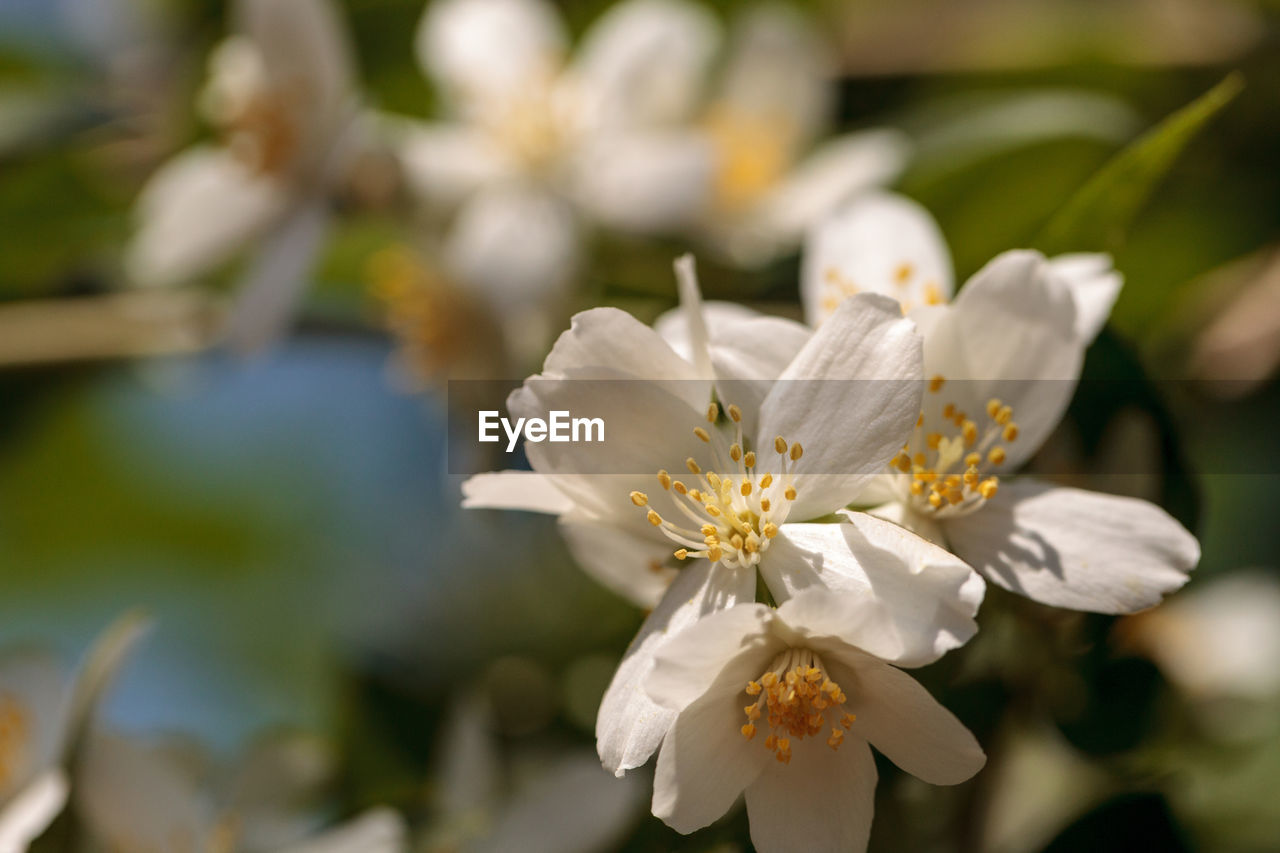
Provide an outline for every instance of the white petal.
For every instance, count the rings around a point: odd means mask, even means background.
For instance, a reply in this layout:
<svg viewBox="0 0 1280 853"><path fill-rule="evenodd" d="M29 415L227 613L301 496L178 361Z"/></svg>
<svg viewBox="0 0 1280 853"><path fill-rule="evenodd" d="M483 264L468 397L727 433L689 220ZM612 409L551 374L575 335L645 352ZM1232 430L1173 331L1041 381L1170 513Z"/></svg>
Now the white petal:
<svg viewBox="0 0 1280 853"><path fill-rule="evenodd" d="M482 190L462 207L447 237L444 253L449 272L466 284L477 288L496 312L514 328L532 323L531 317L568 288L580 264L581 234L574 213L559 199L536 187L506 184Z"/></svg>
<svg viewBox="0 0 1280 853"><path fill-rule="evenodd" d="M408 830L404 820L400 815L390 809L378 808L369 811L335 828L327 830L311 839L285 847L278 853L398 853L407 849Z"/></svg>
<svg viewBox="0 0 1280 853"><path fill-rule="evenodd" d="M809 853L842 853L865 850L872 824L877 776L874 759L866 742L851 737L834 752L818 738L811 738L794 744L791 763L784 765L772 762L745 791L752 843L760 853L781 853L801 849Z"/></svg>
<svg viewBox="0 0 1280 853"><path fill-rule="evenodd" d="M311 282L311 272L322 244L329 232L331 214L323 201L314 200L296 209L265 238L249 269L242 278L225 332L227 343L240 353L253 353L261 350L283 334L290 324L305 290Z"/></svg>
<svg viewBox="0 0 1280 853"><path fill-rule="evenodd" d="M588 123L593 126L627 126L664 124L687 119L703 98L708 70L716 52L720 33L714 17L702 6L680 0L628 0L612 6L585 33L572 70L576 75Z"/></svg>
<svg viewBox="0 0 1280 853"><path fill-rule="evenodd" d="M571 177L573 196L590 216L608 227L641 233L670 233L690 224L702 210L712 187L715 165L714 153L704 135L690 131L655 131L641 133L631 132L594 134L586 145L575 152Z"/></svg>
<svg viewBox="0 0 1280 853"><path fill-rule="evenodd" d="M962 783L978 772L986 762L985 754L973 736L958 719L940 704L911 676L885 663L855 652L842 657L840 663L846 666L853 664L852 685L838 681L849 696L848 709L856 718L850 734L866 740L903 770L930 784L946 785ZM841 667L832 663L833 678L837 678Z"/></svg>
<svg viewBox="0 0 1280 853"><path fill-rule="evenodd" d="M223 149L198 148L187 151L166 164L149 180L138 201L138 231L128 249L127 266L130 278L139 285L154 286L177 284L211 271L268 229L285 212L289 197L283 185L254 174Z"/></svg>
<svg viewBox="0 0 1280 853"><path fill-rule="evenodd" d="M63 809L67 799L69 787L67 779L61 770L49 770L40 776L6 803L0 806L0 853L26 853L29 845L43 833Z"/></svg>
<svg viewBox="0 0 1280 853"><path fill-rule="evenodd" d="M654 655L665 639L707 615L739 603L754 601L755 579L749 572L713 571L706 560L696 560L683 568L658 606L648 617L626 652L601 702L596 725L597 746L604 767L617 775L644 764L660 744L676 713L659 706L645 693L644 684L653 668Z"/></svg>
<svg viewBox="0 0 1280 853"><path fill-rule="evenodd" d="M613 848L638 817L645 798L644 780L634 774L618 779L608 776L590 753L565 758L530 780L500 812L492 832L466 849L475 853L504 853L515 850L525 853L592 853Z"/></svg>
<svg viewBox="0 0 1280 853"><path fill-rule="evenodd" d="M681 305L663 313L654 321L653 328L677 354L692 364L696 359L690 320L690 310L682 301ZM734 302L712 301L699 301L700 309L707 330L732 321L760 317L755 310ZM789 356L775 374L775 379L790 360Z"/></svg>
<svg viewBox="0 0 1280 853"><path fill-rule="evenodd" d="M923 207L902 196L876 192L861 195L810 230L804 251L801 287L807 321L818 326L843 299L855 292L871 291L895 298L909 308L927 303L931 295L949 301L954 287L951 256L937 223Z"/></svg>
<svg viewBox="0 0 1280 853"><path fill-rule="evenodd" d="M512 165L494 143L490 135L463 124L406 122L391 132L398 137L398 149L409 186L428 202L441 205L456 204L477 190L512 174Z"/></svg>
<svg viewBox="0 0 1280 853"><path fill-rule="evenodd" d="M488 472L474 475L462 484L463 508L480 508L520 510L560 515L573 509L574 504L547 476L530 471L509 470L497 472Z"/></svg>
<svg viewBox="0 0 1280 853"><path fill-rule="evenodd" d="M730 52L722 80L721 102L730 111L773 123L798 145L805 145L824 131L830 119L836 93L833 84L835 62L827 42L797 10L778 4L756 6L736 18L730 37Z"/></svg>
<svg viewBox="0 0 1280 853"><path fill-rule="evenodd" d="M799 522L819 517L849 504L869 478L880 473L908 437L919 414L918 381L922 375L921 343L913 324L902 317L898 304L883 296L865 294L848 299L809 340L762 402L758 432L761 450L777 436L802 444L805 452L796 469L801 473L796 486L799 495L788 518Z"/></svg>
<svg viewBox="0 0 1280 853"><path fill-rule="evenodd" d="M862 513L844 513L842 524L785 524L761 559L760 572L777 600L782 601L812 588L870 596L883 605L886 619L868 619L833 635L904 666L920 666L967 642L978 629L973 618L986 591L981 579L966 564L946 551L893 524ZM822 625L829 634L839 626Z"/></svg>
<svg viewBox="0 0 1280 853"><path fill-rule="evenodd" d="M736 663L737 658L744 656L756 662L747 664L749 671L742 679L742 684L759 674L761 669L781 648L781 641L771 634L772 611L762 604L744 603L710 615L673 635L655 654L652 672L644 684L647 693L658 704L676 711L684 709L708 691L725 669Z"/></svg>
<svg viewBox="0 0 1280 853"><path fill-rule="evenodd" d="M925 374L944 376L948 382L942 393L926 395L926 420L941 423L941 415L935 411L949 401L962 411L983 413L990 399L996 398L1011 406L1020 434L1016 441L1004 444L1007 455L1003 470L1012 470L1032 455L1055 428L1071 398L1083 363L1084 346L1075 331L1076 315L1074 299L1064 280L1056 275L1040 253L1011 250L991 261L964 286L950 307L934 309L935 319L925 335Z"/></svg>
<svg viewBox="0 0 1280 853"><path fill-rule="evenodd" d="M883 129L850 133L823 144L805 159L787 179L761 200L754 214L760 229L774 237L781 247L795 246L806 232L832 213L843 203L868 190L888 184L900 174L906 165L909 148L905 137L895 131Z"/></svg>
<svg viewBox="0 0 1280 853"><path fill-rule="evenodd" d="M1081 253L1058 256L1048 261L1054 272L1066 281L1075 299L1076 313L1075 333L1086 346L1094 339L1104 326L1118 297L1123 284L1123 276L1114 269L1110 255Z"/></svg>
<svg viewBox="0 0 1280 853"><path fill-rule="evenodd" d="M995 584L1049 605L1103 613L1128 613L1156 605L1164 595L1181 587L1201 557L1197 540L1161 508L1141 500L1053 486L1028 480L1001 483L998 494L979 511L943 524L951 547Z"/></svg>
<svg viewBox="0 0 1280 853"><path fill-rule="evenodd" d="M237 0L237 11L243 31L258 47L271 79L308 98L306 106L300 113L309 125L303 140L331 135L348 116L355 93L353 59L345 28L337 7L329 0Z"/></svg>
<svg viewBox="0 0 1280 853"><path fill-rule="evenodd" d="M652 813L680 833L689 833L706 826L724 814L746 787L754 781L774 755L759 741L748 741L741 734L746 682L768 666L769 658L761 659L746 653L722 670L701 696L677 715L662 743L655 772Z"/></svg>
<svg viewBox="0 0 1280 853"><path fill-rule="evenodd" d="M441 0L429 4L416 36L416 52L420 63L461 110L474 112L486 109L485 101L510 97L531 86L543 86L557 70L564 52L567 39L556 9L543 0Z"/></svg>
<svg viewBox="0 0 1280 853"><path fill-rule="evenodd" d="M569 516L560 519L560 530L574 557L582 568L602 585L640 607L650 609L657 605L677 574L677 570L667 565L676 546L663 536L648 534L653 528L644 521L647 530L637 532L610 522ZM644 514L636 512L636 519L641 520Z"/></svg>
<svg viewBox="0 0 1280 853"><path fill-rule="evenodd" d="M193 846L202 844L213 827L212 817L204 808L196 781L182 764L160 747L109 734L98 734L90 739L86 746L74 795L79 812L91 833L109 847L121 849L166 849L175 838L189 839Z"/></svg>

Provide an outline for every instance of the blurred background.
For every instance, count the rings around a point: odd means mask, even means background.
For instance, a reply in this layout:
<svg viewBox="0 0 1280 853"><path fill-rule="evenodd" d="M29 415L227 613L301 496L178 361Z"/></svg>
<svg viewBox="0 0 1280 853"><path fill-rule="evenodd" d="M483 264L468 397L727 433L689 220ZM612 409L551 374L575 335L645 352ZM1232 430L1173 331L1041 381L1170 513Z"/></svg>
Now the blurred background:
<svg viewBox="0 0 1280 853"><path fill-rule="evenodd" d="M234 264L177 287L135 289L124 268L142 186L174 154L215 134L197 106L213 48L228 32L231 10L216 0L0 0L0 644L42 642L72 660L116 614L140 605L156 624L109 694L102 719L127 733L185 733L228 761L265 734L301 730L329 742L336 758L331 797L336 814L386 802L407 814L425 849L750 850L742 810L688 839L648 815L645 780L612 783L594 762L593 721L600 694L643 615L579 571L547 517L459 509L459 480L446 463L448 378L520 378L538 365L547 340L496 346L502 322L458 280L427 288L416 301L395 286L404 276L439 282L434 221L417 213L391 150L369 158L364 192L341 197L291 332L247 357L222 346L214 330L238 278ZM1280 401L1280 4L1239 0L854 0L793 5L832 44L837 129L895 127L914 142L914 154L891 186L923 203L939 220L962 280L1001 250L1034 244L1077 189L1151 127L1238 71L1244 88L1176 146L1132 215L1082 249L1110 249L1127 282L1065 423L1034 465L1060 479L1159 501L1202 539L1204 558L1188 586L1155 612L1119 619L1050 610L990 589L976 640L920 674L927 686L974 730L992 758L984 773L958 788L929 788L882 761L873 851L1280 851L1280 449L1273 442ZM571 282L539 321L554 335L575 309L613 303L649 321L676 302L671 257L696 250L707 295L799 317L798 249L744 267L677 236L635 236L594 230ZM419 0L348 0L337 5L352 41L364 103L384 116L435 118L442 100L415 58L412 35L425 9ZM556 3L576 37L610 6L597 0ZM743 5L719 1L710 8L727 25Z"/></svg>

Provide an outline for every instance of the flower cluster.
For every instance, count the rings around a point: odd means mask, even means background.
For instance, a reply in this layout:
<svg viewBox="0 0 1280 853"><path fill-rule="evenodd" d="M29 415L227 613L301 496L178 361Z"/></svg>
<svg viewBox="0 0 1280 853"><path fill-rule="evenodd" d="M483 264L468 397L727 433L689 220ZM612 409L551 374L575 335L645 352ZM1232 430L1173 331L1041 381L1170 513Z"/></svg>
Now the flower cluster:
<svg viewBox="0 0 1280 853"><path fill-rule="evenodd" d="M658 753L653 811L681 833L717 820L745 790L754 844L761 850L861 850L869 833L875 772L867 743L926 782L954 785L977 773L986 759L970 733L898 667L921 667L971 639L987 581L1046 604L1103 613L1129 613L1150 607L1184 583L1200 556L1196 539L1153 504L1009 476L1046 440L1070 400L1087 347L1104 322L1122 281L1105 256L1044 257L1028 250L1003 253L975 276L953 299L947 250L927 213L906 199L880 194L861 197L811 232L803 284L810 326L700 299L691 257L676 262L683 306L649 327L620 311L600 307L578 314L544 363L507 401L512 413L531 416L577 405L602 415L614 431L608 458L583 446L528 445L529 470L480 474L464 484L465 505L552 513L585 570L652 611L626 654L600 706L596 738L603 765L620 776Z"/></svg>

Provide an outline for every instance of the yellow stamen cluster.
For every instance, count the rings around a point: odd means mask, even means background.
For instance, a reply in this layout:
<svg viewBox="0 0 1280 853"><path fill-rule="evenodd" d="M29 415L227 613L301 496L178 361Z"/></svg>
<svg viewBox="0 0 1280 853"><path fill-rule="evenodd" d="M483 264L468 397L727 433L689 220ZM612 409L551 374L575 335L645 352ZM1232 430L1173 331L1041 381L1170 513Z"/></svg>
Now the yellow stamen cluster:
<svg viewBox="0 0 1280 853"><path fill-rule="evenodd" d="M734 431L734 439L730 444L718 425L722 410L713 402L706 413L708 427L698 426L693 431L699 440L709 445L716 469L730 473L705 470L692 456L684 461L687 472L697 479L691 486L662 469L656 478L676 510L694 526L676 525L651 506L648 494L633 490L628 497L636 507L645 509L647 520L680 546L673 554L679 560L702 556L730 567L754 567L777 534L797 496L793 470L805 451L800 443L790 443L780 436L774 439L774 449L779 458L776 470L760 472L756 452L744 448L741 409L731 404L723 410Z"/></svg>
<svg viewBox="0 0 1280 853"><path fill-rule="evenodd" d="M793 649L780 655L759 679L748 682L745 688L746 695L758 698L743 709L747 720L740 730L743 737L749 741L757 735L757 722L763 719L770 732L764 740L765 747L774 753L778 762L789 763L791 759L791 738L799 740L820 735L830 727L826 743L835 751L843 741L846 732L857 718L843 707L849 699L838 684L829 678L817 656L809 650Z"/></svg>
<svg viewBox="0 0 1280 853"><path fill-rule="evenodd" d="M710 137L719 154L715 188L715 200L719 208L725 211L737 211L755 201L777 184L791 164L796 131L794 124L782 116L755 115L723 104L711 107L706 123Z"/></svg>
<svg viewBox="0 0 1280 853"><path fill-rule="evenodd" d="M922 411L911 439L890 463L892 468L906 476L907 488L917 509L928 512L962 512L994 497L998 490L998 477L983 473L1006 462L1007 452L999 442L1011 443L1018 438L1018 426L1013 420L1013 408L994 398L987 402L981 421L975 420L953 403L947 403L939 408L941 424L933 424L930 417ZM947 381L940 374L929 379L928 390L931 395L941 394Z"/></svg>
<svg viewBox="0 0 1280 853"><path fill-rule="evenodd" d="M21 771L21 767L30 738L30 716L25 706L10 694L0 692L0 790L7 788Z"/></svg>

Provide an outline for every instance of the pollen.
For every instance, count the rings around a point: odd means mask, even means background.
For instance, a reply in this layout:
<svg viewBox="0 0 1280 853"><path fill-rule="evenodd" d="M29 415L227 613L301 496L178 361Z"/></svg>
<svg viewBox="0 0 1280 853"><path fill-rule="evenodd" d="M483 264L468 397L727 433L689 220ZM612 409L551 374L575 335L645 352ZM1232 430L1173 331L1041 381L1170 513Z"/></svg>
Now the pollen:
<svg viewBox="0 0 1280 853"><path fill-rule="evenodd" d="M941 391L945 383L945 377L940 375L936 375L930 379L928 388L930 392L936 393Z"/></svg>
<svg viewBox="0 0 1280 853"><path fill-rule="evenodd" d="M849 699L841 687L830 677L818 656L810 650L792 648L778 655L759 678L747 682L744 691L748 697L757 697L754 702L743 707L747 722L739 729L746 740L752 740L756 734L758 721L763 720L770 730L763 744L782 763L789 763L792 753L792 740L799 741L827 733L826 744L834 750L838 749L857 718L844 707Z"/></svg>

